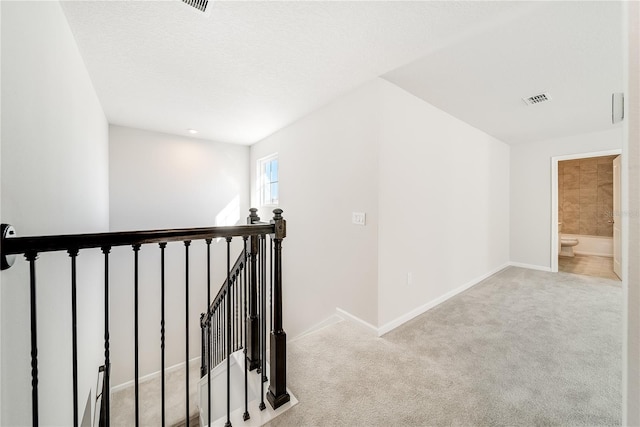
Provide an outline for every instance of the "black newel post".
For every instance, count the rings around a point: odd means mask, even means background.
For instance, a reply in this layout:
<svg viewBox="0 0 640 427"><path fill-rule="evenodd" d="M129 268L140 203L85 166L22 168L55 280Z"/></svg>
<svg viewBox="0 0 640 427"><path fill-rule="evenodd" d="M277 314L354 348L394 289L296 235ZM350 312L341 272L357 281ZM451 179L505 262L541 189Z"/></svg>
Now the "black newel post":
<svg viewBox="0 0 640 427"><path fill-rule="evenodd" d="M282 321L282 241L286 236L286 221L282 218L282 209L274 209L274 217L271 223L275 225L274 246L273 271L274 282L273 285L273 304L272 308L273 318L273 328L270 339L270 383L267 398L273 409L276 409L289 401L290 397L286 389L286 334L283 328Z"/></svg>
<svg viewBox="0 0 640 427"><path fill-rule="evenodd" d="M249 272L249 292L248 296L249 304L248 324L247 329L247 359L249 366L249 370L254 370L260 366L260 339L259 322L257 310L258 299L257 296L257 272L258 236L251 236L250 241L248 258ZM247 219L248 224L254 224L260 221L256 208L250 208L250 215Z"/></svg>

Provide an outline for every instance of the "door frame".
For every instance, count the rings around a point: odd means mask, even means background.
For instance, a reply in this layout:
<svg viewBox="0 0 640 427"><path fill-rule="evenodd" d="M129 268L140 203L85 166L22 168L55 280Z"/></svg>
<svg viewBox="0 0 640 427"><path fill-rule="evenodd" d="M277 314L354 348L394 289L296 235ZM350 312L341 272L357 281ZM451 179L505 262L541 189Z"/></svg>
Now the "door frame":
<svg viewBox="0 0 640 427"><path fill-rule="evenodd" d="M558 162L561 161L597 157L613 155L622 155L622 149L614 149L605 151L578 153L551 157L551 225L550 230L551 236L551 258L550 260L551 272L558 273Z"/></svg>
<svg viewBox="0 0 640 427"><path fill-rule="evenodd" d="M622 154L613 159L613 210L612 214L613 226L613 270L621 281L623 273L622 274L623 265L622 261L623 253L622 237L624 228L622 222L622 183ZM616 230L618 230L618 237L616 243ZM616 263L616 254L617 258L618 263Z"/></svg>

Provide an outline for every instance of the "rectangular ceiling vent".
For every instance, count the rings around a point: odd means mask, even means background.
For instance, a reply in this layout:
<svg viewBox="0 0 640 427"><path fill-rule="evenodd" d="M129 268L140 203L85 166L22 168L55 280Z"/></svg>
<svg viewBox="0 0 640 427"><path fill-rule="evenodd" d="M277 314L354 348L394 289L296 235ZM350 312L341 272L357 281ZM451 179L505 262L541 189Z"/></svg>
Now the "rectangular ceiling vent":
<svg viewBox="0 0 640 427"><path fill-rule="evenodd" d="M549 93L543 93L525 98L522 98L526 105L533 105L549 101L551 100Z"/></svg>
<svg viewBox="0 0 640 427"><path fill-rule="evenodd" d="M209 0L182 0L182 2L200 11L201 12L206 13L207 11L207 7L209 3Z"/></svg>

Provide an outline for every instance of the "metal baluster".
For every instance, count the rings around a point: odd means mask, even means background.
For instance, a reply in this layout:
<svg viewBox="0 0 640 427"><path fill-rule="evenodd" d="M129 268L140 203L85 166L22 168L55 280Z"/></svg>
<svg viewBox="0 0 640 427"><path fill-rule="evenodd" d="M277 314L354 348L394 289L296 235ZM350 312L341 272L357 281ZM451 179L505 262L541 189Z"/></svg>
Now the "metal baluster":
<svg viewBox="0 0 640 427"><path fill-rule="evenodd" d="M232 275L230 283L228 296L229 300L227 307L227 318L229 325L228 346L232 354L233 350L233 339L234 334L233 325L234 327L233 318L233 306L234 302L233 287L234 286L233 279Z"/></svg>
<svg viewBox="0 0 640 427"><path fill-rule="evenodd" d="M210 357L209 353L211 352L210 343L211 343L210 336L210 321L211 291L211 247L212 239L206 239L207 251L207 353L208 351L207 358L207 411L208 421L207 426L211 426L211 374Z"/></svg>
<svg viewBox="0 0 640 427"><path fill-rule="evenodd" d="M219 362L219 357L221 344L220 335L220 314L221 312L219 308L219 302L216 306L216 337L215 341L217 350L216 353L216 361L214 365L218 366L217 365Z"/></svg>
<svg viewBox="0 0 640 427"><path fill-rule="evenodd" d="M189 339L189 248L192 241L184 241L185 251L185 360L186 380L185 403L185 425L189 425L189 418L190 413L189 408Z"/></svg>
<svg viewBox="0 0 640 427"><path fill-rule="evenodd" d="M166 408L165 407L165 249L168 243L164 242L159 244L161 252L161 400L162 398L161 407L161 417L162 427L166 425L165 412Z"/></svg>
<svg viewBox="0 0 640 427"><path fill-rule="evenodd" d="M102 404L104 408L105 418L105 425L110 427L110 361L109 338L109 255L111 248L110 246L105 246L101 248L105 258L104 281L104 315L105 319L104 324L104 350L105 360L104 379L103 377L104 385L103 390L107 391L102 395Z"/></svg>
<svg viewBox="0 0 640 427"><path fill-rule="evenodd" d="M240 270L239 267L236 271L236 278L234 282L236 289L235 319L236 325L236 346L235 350L241 349L240 338L241 340L240 333L241 329L240 328L240 315L239 311L240 307L240 299L241 295L240 290Z"/></svg>
<svg viewBox="0 0 640 427"><path fill-rule="evenodd" d="M214 357L213 366L215 367L217 364L217 353L219 349L218 338L218 318L219 312L218 314L217 306L214 306L214 335L213 339L214 351Z"/></svg>
<svg viewBox="0 0 640 427"><path fill-rule="evenodd" d="M269 311L270 313L269 318L270 324L269 328L270 332L273 332L273 285L274 281L273 279L274 273L274 269L272 268L273 264L273 242L271 236L269 236L269 264L270 268L269 275L270 282L269 287Z"/></svg>
<svg viewBox="0 0 640 427"><path fill-rule="evenodd" d="M258 251L258 236L253 235L249 239L250 251L247 255L248 266L249 270L248 298L248 307L249 313L247 321L248 322L247 335L248 356L249 360L249 370L259 369L259 338L258 295L258 289L257 282L258 269L257 267L258 259L257 255ZM253 221L250 216L249 223ZM255 210L251 213L255 215Z"/></svg>
<svg viewBox="0 0 640 427"><path fill-rule="evenodd" d="M265 335L266 323L266 299L265 260L264 236L260 236L260 282L261 296L260 294L261 312L260 320L261 318L260 334L261 346L260 344L261 352L261 382L260 380L261 388L261 401L259 405L259 410L264 410L266 406L264 402L264 384L266 380L266 339Z"/></svg>
<svg viewBox="0 0 640 427"><path fill-rule="evenodd" d="M266 304L268 291L267 290L267 258L266 239L266 235L262 235L262 254L263 260L262 267L263 271L262 275L263 301L262 299L263 309L262 331L263 337L263 358L264 362L263 377L263 383L268 381L266 370L266 350L267 332L266 334L267 317L270 313Z"/></svg>
<svg viewBox="0 0 640 427"><path fill-rule="evenodd" d="M245 285L244 274L245 269L244 268L244 259L240 266L240 270L239 270L241 286L240 287L240 315L239 313L240 321L240 348L244 350L245 322L244 309L243 309L246 297L244 289Z"/></svg>
<svg viewBox="0 0 640 427"><path fill-rule="evenodd" d="M205 342L206 344L206 314L201 312L200 318L201 340L201 360L200 377L203 378L207 370L206 361L206 347Z"/></svg>
<svg viewBox="0 0 640 427"><path fill-rule="evenodd" d="M243 238L245 262L245 267L243 270L243 288L244 292L243 305L243 316L244 324L243 335L244 341L243 345L244 351L244 363L245 385L244 389L245 403L245 411L243 415L243 421L250 419L250 415L248 411L248 368L247 345L247 324L248 326L247 318L248 314L247 307L247 270L246 266L247 242L248 237L244 236Z"/></svg>
<svg viewBox="0 0 640 427"><path fill-rule="evenodd" d="M73 415L74 427L78 427L78 381L77 328L77 273L76 264L78 252L78 249L68 249L68 253L71 258L71 297L72 319L72 364L73 386Z"/></svg>
<svg viewBox="0 0 640 427"><path fill-rule="evenodd" d="M213 344L215 348L213 362L213 366L218 366L218 353L220 350L219 334L218 331L220 328L220 323L218 320L218 316L220 316L220 312L217 305L215 305L213 315L214 313L214 319L216 324L214 330L215 335L213 338Z"/></svg>
<svg viewBox="0 0 640 427"><path fill-rule="evenodd" d="M237 271L234 271L232 278L232 325L232 353L237 349L237 327L236 318L237 290L237 284L236 279Z"/></svg>
<svg viewBox="0 0 640 427"><path fill-rule="evenodd" d="M223 293L223 300L221 304L221 332L222 342L221 361L224 361L227 350L227 344L228 340L227 331L227 304L228 294L226 290Z"/></svg>
<svg viewBox="0 0 640 427"><path fill-rule="evenodd" d="M231 281L230 280L230 244L232 240L231 236L226 238L227 246L227 318L227 322L226 326L227 330L227 335L230 339L231 329L231 299L229 294L230 292ZM230 416L230 366L231 344L230 340L227 340L227 420L224 427L231 427Z"/></svg>
<svg viewBox="0 0 640 427"><path fill-rule="evenodd" d="M29 252L24 255L30 265L30 301L31 335L31 349L32 403L32 426L39 426L38 382L38 371L37 348L37 318L36 289L36 273L35 262L37 258L37 253L33 252Z"/></svg>
<svg viewBox="0 0 640 427"><path fill-rule="evenodd" d="M141 245L139 244L133 244L134 258L134 370L135 380L134 384L135 398L135 423L136 427L139 426L139 320L139 297L138 293L139 287L139 252Z"/></svg>

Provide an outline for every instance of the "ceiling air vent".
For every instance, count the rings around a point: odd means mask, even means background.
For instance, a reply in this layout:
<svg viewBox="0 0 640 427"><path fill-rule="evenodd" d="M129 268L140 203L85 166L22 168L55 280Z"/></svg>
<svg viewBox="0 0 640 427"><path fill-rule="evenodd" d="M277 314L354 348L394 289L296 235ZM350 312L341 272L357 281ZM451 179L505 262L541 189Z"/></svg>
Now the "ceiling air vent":
<svg viewBox="0 0 640 427"><path fill-rule="evenodd" d="M528 105L533 105L549 101L551 100L549 93L542 93L536 95L525 98L522 98L524 102Z"/></svg>
<svg viewBox="0 0 640 427"><path fill-rule="evenodd" d="M209 0L182 0L182 2L206 14L206 10L209 3Z"/></svg>

